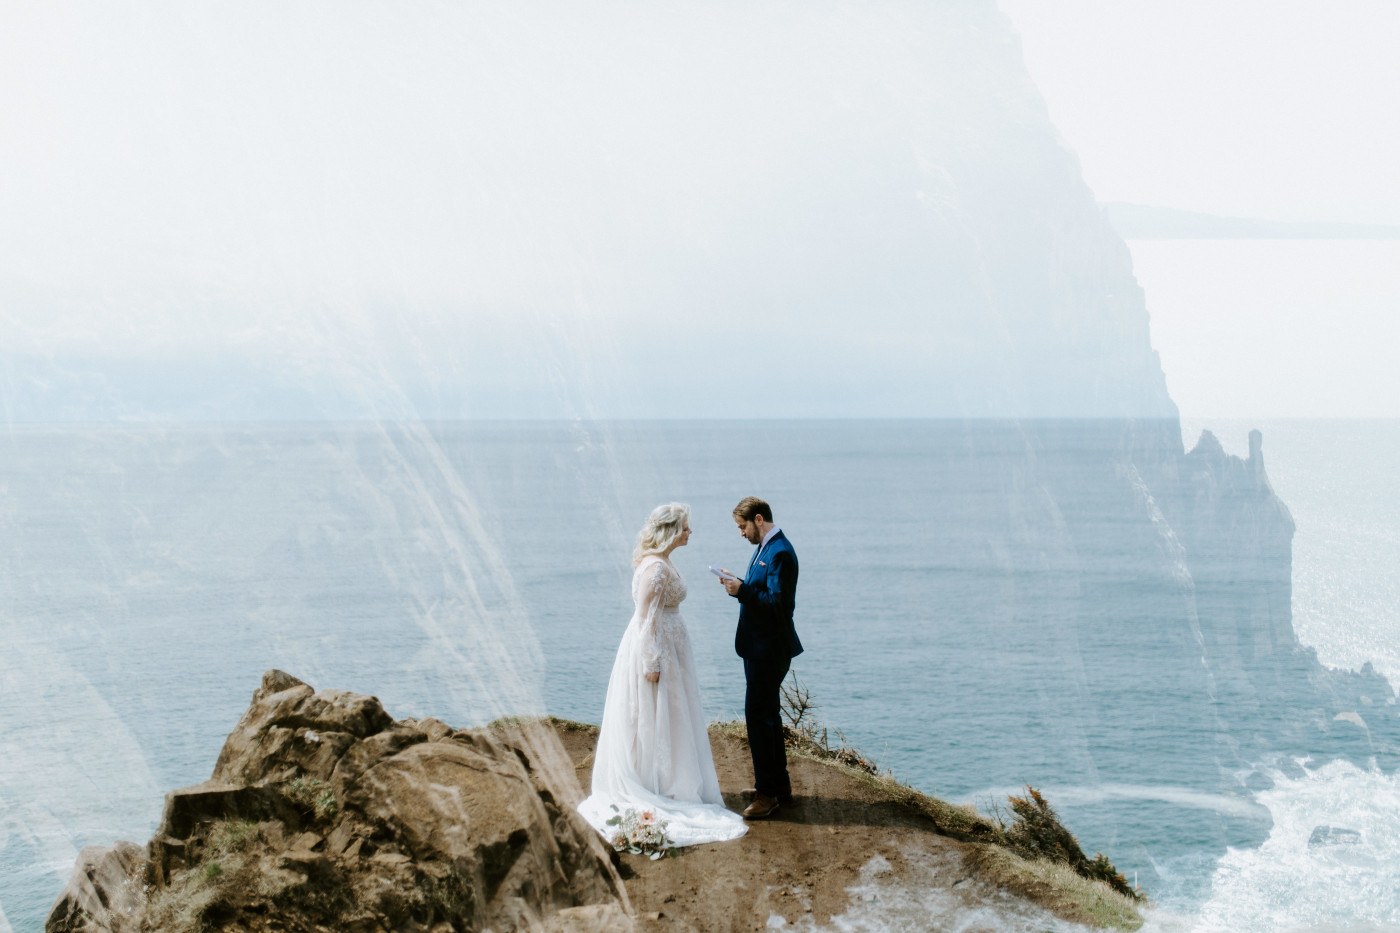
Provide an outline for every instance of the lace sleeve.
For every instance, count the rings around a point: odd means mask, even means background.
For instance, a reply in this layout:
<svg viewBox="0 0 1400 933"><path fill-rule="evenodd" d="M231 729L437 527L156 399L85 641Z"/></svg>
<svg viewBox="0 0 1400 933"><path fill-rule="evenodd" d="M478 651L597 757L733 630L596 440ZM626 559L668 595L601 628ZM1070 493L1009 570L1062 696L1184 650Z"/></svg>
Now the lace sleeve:
<svg viewBox="0 0 1400 933"><path fill-rule="evenodd" d="M662 610L668 581L668 572L663 561L654 561L651 567L646 570L640 587L637 610L641 637L641 652L646 673L660 672L661 647L658 618Z"/></svg>

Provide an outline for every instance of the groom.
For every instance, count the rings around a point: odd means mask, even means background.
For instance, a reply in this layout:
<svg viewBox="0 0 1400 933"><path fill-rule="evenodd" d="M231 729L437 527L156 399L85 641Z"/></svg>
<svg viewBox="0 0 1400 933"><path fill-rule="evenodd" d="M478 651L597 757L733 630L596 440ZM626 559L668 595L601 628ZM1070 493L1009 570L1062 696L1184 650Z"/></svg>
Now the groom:
<svg viewBox="0 0 1400 933"><path fill-rule="evenodd" d="M771 506L759 498L745 497L732 512L741 535L757 547L744 580L720 577L725 590L741 604L735 643L736 651L744 660L746 682L745 715L755 778L755 795L743 815L746 819L762 819L776 812L780 802L791 804L791 786L787 767L779 692L792 658L804 651L792 624L799 562L791 544L772 520Z"/></svg>

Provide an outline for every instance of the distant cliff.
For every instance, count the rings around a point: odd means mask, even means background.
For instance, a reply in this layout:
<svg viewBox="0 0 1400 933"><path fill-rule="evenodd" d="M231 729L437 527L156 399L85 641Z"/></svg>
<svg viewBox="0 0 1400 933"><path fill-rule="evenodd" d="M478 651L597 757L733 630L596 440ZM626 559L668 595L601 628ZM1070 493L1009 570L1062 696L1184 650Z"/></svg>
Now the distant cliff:
<svg viewBox="0 0 1400 933"><path fill-rule="evenodd" d="M964 413L1013 418L1018 442L1008 445L1003 433L969 427L965 460L928 466L930 486L955 483L978 471L1000 499L969 490L964 500L926 521L963 526L969 555L986 554L987 588L958 591L959 608L976 618L1027 621L1008 657L1007 680L1036 696L1058 727L1049 738L1036 716L1010 727L1017 739L1093 781L1101 766L1129 763L1145 730L1164 779L1197 785L1219 769L1290 755L1342 755L1363 764L1373 757L1388 768L1400 763L1392 689L1372 670L1350 673L1325 670L1298 641L1291 617L1293 518L1267 481L1260 433L1252 432L1248 459L1231 458L1209 433L1188 453L1149 330L1149 298L1134 279L1129 249L1096 202L1025 70L1013 30L990 2L941 8L944 54L930 67L957 102L935 101L919 153L929 177L943 180L931 208L951 232L933 261L946 281L968 284L962 300L942 302L928 312L951 346L977 346L948 391L962 400ZM979 698L948 697L956 714L977 717ZM1044 662L1022 664L1021 651ZM945 365L936 349L929 365Z"/></svg>
<svg viewBox="0 0 1400 933"><path fill-rule="evenodd" d="M1176 419L1154 423L1126 419L1026 421L964 426L964 447L924 466L927 485L945 491L919 519L948 538L933 553L958 553L958 573L933 576L917 597L928 600L937 645L947 645L970 666L950 671L940 657L928 679L943 719L984 723L1016 756L993 743L962 749L960 766L985 780L1012 780L1041 761L1063 782L1152 781L1222 793L1243 793L1236 773L1296 756L1342 756L1364 766L1372 757L1388 769L1396 764L1394 692L1379 674L1329 671L1296 639L1291 616L1293 519L1268 482L1261 436L1253 435L1249 459L1231 457L1210 434L1188 453L1181 448ZM981 656L961 647L973 640L950 620L975 619L985 639ZM976 676L982 670L996 671L994 684ZM1247 841L1226 835L1220 846Z"/></svg>
<svg viewBox="0 0 1400 933"><path fill-rule="evenodd" d="M1265 470L1262 433L1251 430L1247 460L1227 455L1211 432L1204 432L1195 447L1181 459L1175 487L1164 494L1165 510L1182 543L1202 639L1203 659L1213 681L1213 699L1226 715L1226 727L1246 758L1271 751L1326 757L1343 756L1363 765L1372 758L1388 770L1400 765L1400 728L1391 685L1368 667L1359 673L1324 669L1312 649L1301 646L1292 624L1292 538L1296 528L1290 512L1272 489Z"/></svg>

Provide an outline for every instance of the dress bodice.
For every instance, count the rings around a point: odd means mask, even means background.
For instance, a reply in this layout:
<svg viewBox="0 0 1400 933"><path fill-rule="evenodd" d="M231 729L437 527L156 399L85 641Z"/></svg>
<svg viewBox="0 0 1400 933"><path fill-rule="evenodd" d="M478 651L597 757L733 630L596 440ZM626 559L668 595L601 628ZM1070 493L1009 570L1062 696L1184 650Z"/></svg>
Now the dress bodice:
<svg viewBox="0 0 1400 933"><path fill-rule="evenodd" d="M632 591L634 605L640 607L646 599L646 590L650 590L653 594L659 591L662 610L676 611L688 593L683 577L666 558L656 557L645 560L638 567L634 575Z"/></svg>

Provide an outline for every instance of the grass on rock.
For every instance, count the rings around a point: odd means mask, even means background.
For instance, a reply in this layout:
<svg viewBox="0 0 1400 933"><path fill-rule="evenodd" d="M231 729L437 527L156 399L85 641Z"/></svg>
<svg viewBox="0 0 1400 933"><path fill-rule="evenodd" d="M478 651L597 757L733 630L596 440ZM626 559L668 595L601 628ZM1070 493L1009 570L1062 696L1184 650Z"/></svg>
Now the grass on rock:
<svg viewBox="0 0 1400 933"><path fill-rule="evenodd" d="M194 866L174 873L165 888L149 891L146 913L146 927L166 933L201 933L206 927L205 914L245 866L247 851L258 838L259 828L256 822L244 820L222 820L211 823L203 834L205 842L204 850Z"/></svg>
<svg viewBox="0 0 1400 933"><path fill-rule="evenodd" d="M323 822L332 818L338 812L339 806L334 794L320 779L313 777L297 776L283 786L281 793L304 813L311 816L318 822Z"/></svg>
<svg viewBox="0 0 1400 933"><path fill-rule="evenodd" d="M1028 785L1025 796L1009 796L1010 819L998 808L988 819L970 805L958 806L923 793L897 780L889 771L881 773L874 761L850 745L844 734L837 731L837 744L831 744L827 729L814 714L817 707L808 688L794 675L782 688L785 743L789 753L836 765L891 799L928 817L938 833L981 844L981 865L999 884L1023 891L1045 905L1062 911L1078 907L1100 926L1136 931L1144 923L1135 906L1148 900L1141 891L1132 887L1106 856L1099 852L1090 860L1039 790ZM711 728L747 741L747 730L742 722L719 723Z"/></svg>

